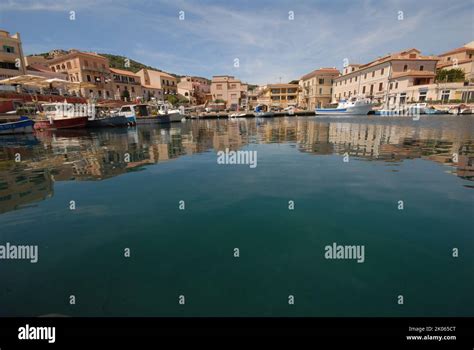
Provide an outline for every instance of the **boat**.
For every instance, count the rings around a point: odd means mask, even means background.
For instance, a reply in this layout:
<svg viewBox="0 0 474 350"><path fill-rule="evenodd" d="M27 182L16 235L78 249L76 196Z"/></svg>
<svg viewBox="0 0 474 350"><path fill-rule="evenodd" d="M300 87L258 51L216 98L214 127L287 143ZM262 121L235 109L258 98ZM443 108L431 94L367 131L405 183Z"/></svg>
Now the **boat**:
<svg viewBox="0 0 474 350"><path fill-rule="evenodd" d="M315 108L315 115L367 115L372 109L373 104L370 100L364 97L360 97L356 96L351 98L350 100L340 100L336 108Z"/></svg>
<svg viewBox="0 0 474 350"><path fill-rule="evenodd" d="M25 116L20 116L19 120L13 121L0 122L0 135L22 134L31 133L34 131L34 121L29 118Z"/></svg>
<svg viewBox="0 0 474 350"><path fill-rule="evenodd" d="M43 111L35 120L34 127L35 130L63 129L82 128L86 126L88 119L87 112L81 108L77 112L75 105L68 103L48 103L42 105Z"/></svg>
<svg viewBox="0 0 474 350"><path fill-rule="evenodd" d="M182 119L186 117L185 116L182 112L181 110L177 109L170 108L169 104L164 103L162 103L157 105L158 109L158 114L163 117L167 117L170 123L171 122L175 122L182 121Z"/></svg>
<svg viewBox="0 0 474 350"><path fill-rule="evenodd" d="M254 113L253 113L256 118L270 118L275 116L275 113L271 111L266 111L264 110L268 108L261 105L257 105L255 108Z"/></svg>
<svg viewBox="0 0 474 350"><path fill-rule="evenodd" d="M130 125L131 123L128 118L122 115L117 115L113 114L109 108L105 107L95 107L95 113L89 117L86 127L124 127Z"/></svg>
<svg viewBox="0 0 474 350"><path fill-rule="evenodd" d="M448 110L449 115L450 114L457 115L464 115L471 114L473 113L473 109L469 108L468 106L464 104L460 104L460 105L452 107Z"/></svg>
<svg viewBox="0 0 474 350"><path fill-rule="evenodd" d="M424 110L424 112L425 114L430 115L446 114L449 112L441 110L440 110L433 107L429 107Z"/></svg>

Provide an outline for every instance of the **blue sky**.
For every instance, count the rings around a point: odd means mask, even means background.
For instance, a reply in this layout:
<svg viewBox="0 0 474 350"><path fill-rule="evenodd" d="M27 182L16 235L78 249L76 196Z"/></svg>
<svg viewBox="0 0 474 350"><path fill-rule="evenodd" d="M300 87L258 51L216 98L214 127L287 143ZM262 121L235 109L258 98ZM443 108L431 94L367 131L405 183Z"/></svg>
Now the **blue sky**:
<svg viewBox="0 0 474 350"><path fill-rule="evenodd" d="M305 1L255 0L229 1L77 0L62 1L54 0L0 0L0 28L21 34L25 53L29 54L48 51L55 48L84 50L120 54L169 72L209 77L213 75L230 74L250 83L262 84L291 81L314 69L322 67L342 67L345 58L354 63L364 63L388 53L416 47L424 54L437 54L462 45L474 39L474 0L425 0ZM70 11L76 11L76 20L70 21ZM234 67L234 58L239 58L240 67ZM179 11L184 11L185 19L179 20ZM294 12L294 20L289 20L289 10ZM399 11L403 11L403 20L398 20Z"/></svg>

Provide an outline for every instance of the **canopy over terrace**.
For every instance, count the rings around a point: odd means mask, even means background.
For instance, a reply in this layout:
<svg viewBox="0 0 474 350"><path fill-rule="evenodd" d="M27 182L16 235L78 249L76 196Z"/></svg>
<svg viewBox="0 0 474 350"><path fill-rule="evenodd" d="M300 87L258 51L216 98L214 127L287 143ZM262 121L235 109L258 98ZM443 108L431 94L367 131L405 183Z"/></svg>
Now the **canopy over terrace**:
<svg viewBox="0 0 474 350"><path fill-rule="evenodd" d="M28 75L22 75L0 80L0 84L15 85L24 85L39 86L36 84L38 84L48 79L45 78L40 76L32 75L26 74Z"/></svg>

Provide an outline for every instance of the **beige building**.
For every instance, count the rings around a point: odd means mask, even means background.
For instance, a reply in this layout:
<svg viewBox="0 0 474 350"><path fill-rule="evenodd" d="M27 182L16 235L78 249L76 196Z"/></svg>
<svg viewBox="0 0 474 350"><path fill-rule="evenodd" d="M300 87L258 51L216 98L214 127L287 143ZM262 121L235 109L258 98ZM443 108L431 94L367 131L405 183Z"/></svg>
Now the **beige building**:
<svg viewBox="0 0 474 350"><path fill-rule="evenodd" d="M224 101L227 109L245 109L247 105L247 95L248 85L244 84L233 76L223 75L225 76L213 76L210 89L211 95L213 101L220 100Z"/></svg>
<svg viewBox="0 0 474 350"><path fill-rule="evenodd" d="M335 68L319 68L301 77L299 84L300 87L298 97L298 106L307 109L312 110L316 108L325 107L330 104L333 90L333 82L341 73Z"/></svg>
<svg viewBox="0 0 474 350"><path fill-rule="evenodd" d="M143 91L146 99L149 97L154 97L160 99L166 98L169 95L177 95L177 85L178 79L170 74L164 72L147 69L142 69L135 74L135 75L139 76L141 81Z"/></svg>
<svg viewBox="0 0 474 350"><path fill-rule="evenodd" d="M95 85L96 87L78 88L78 92L83 96L88 97L94 97L112 99L114 95L111 83L111 74L108 59L95 53L83 52L76 50L71 50L66 54L60 55L48 61L48 65L53 72L66 73L68 80L74 82L87 83Z"/></svg>
<svg viewBox="0 0 474 350"><path fill-rule="evenodd" d="M0 30L0 79L4 79L9 78L20 75L26 74L26 69L24 63L24 58L21 39L19 33L11 35L8 31Z"/></svg>
<svg viewBox="0 0 474 350"><path fill-rule="evenodd" d="M143 97L140 79L140 77L129 71L114 68L110 68L112 75L112 83L114 91L114 97L116 100L133 101L139 98Z"/></svg>
<svg viewBox="0 0 474 350"><path fill-rule="evenodd" d="M371 99L375 102L384 102L386 98L390 104L411 102L407 97L407 89L413 88L434 83L436 72L436 65L439 59L433 56L422 56L419 50L413 48L403 51L382 57L363 65L357 64L352 64L345 67L342 75L334 79L333 90L333 102L337 102L341 99L346 99L356 95L364 96ZM420 90L419 96L426 99L426 91Z"/></svg>
<svg viewBox="0 0 474 350"><path fill-rule="evenodd" d="M448 69L459 68L463 70L465 74L465 79L470 82L474 82L474 41L471 42L459 48L443 53L439 55L440 60L437 65L437 69Z"/></svg>
<svg viewBox="0 0 474 350"><path fill-rule="evenodd" d="M292 106L296 106L298 102L298 98L299 84L283 84L269 84L265 86L261 89L260 95L257 100L258 104L262 105L267 106L267 110L269 107L278 108L284 108Z"/></svg>
<svg viewBox="0 0 474 350"><path fill-rule="evenodd" d="M210 83L208 79L203 78L199 77L186 76L181 78L177 86L178 93L182 95L188 99L191 104L203 104L205 101L206 95L210 93Z"/></svg>

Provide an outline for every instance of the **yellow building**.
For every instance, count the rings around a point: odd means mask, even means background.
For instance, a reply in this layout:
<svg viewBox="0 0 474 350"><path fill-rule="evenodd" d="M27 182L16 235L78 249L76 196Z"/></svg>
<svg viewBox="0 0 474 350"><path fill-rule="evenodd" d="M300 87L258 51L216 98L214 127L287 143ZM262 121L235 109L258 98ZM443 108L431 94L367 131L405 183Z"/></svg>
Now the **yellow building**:
<svg viewBox="0 0 474 350"><path fill-rule="evenodd" d="M95 53L83 52L76 50L70 50L69 53L60 55L52 59L48 60L48 65L53 72L66 73L68 81L93 84L95 87L80 88L78 90L82 96L89 97L94 97L111 99L114 95L110 82L111 74L108 59Z"/></svg>
<svg viewBox="0 0 474 350"><path fill-rule="evenodd" d="M26 69L24 63L24 59L20 34L18 33L11 35L8 31L0 30L0 79L4 79L9 78L20 75L26 74Z"/></svg>
<svg viewBox="0 0 474 350"><path fill-rule="evenodd" d="M260 95L257 100L259 104L267 107L267 109L272 108L284 108L292 106L296 106L298 102L298 98L299 84L269 84L260 89Z"/></svg>
<svg viewBox="0 0 474 350"><path fill-rule="evenodd" d="M298 103L299 107L305 108L313 111L316 108L324 107L331 103L333 80L341 74L336 68L319 68L301 77L299 83L300 89L298 97Z"/></svg>
<svg viewBox="0 0 474 350"><path fill-rule="evenodd" d="M129 71L118 69L110 68L112 75L112 83L114 91L114 98L117 100L132 101L137 99L143 97L140 77Z"/></svg>

